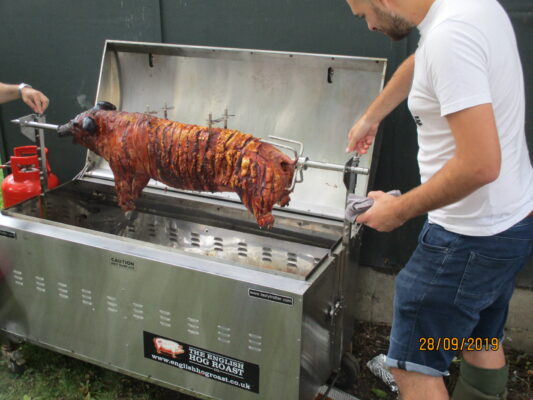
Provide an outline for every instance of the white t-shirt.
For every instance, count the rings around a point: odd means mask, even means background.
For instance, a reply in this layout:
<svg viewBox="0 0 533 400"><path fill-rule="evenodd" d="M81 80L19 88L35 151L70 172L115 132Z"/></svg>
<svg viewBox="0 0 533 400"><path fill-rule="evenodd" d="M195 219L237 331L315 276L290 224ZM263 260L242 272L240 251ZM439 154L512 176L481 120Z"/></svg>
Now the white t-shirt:
<svg viewBox="0 0 533 400"><path fill-rule="evenodd" d="M529 157L525 135L525 100L523 74L513 29L507 14L496 0L436 0L419 27L421 37L415 57L414 79L408 102L409 107L418 126L419 153L418 158L422 183L426 182L454 156L455 142L445 116L458 111L478 105L492 103L498 131L502 156L501 170L497 180L482 187L460 201L429 213L429 221L440 225L449 231L472 236L488 236L504 231L528 215L533 209L533 170Z"/></svg>

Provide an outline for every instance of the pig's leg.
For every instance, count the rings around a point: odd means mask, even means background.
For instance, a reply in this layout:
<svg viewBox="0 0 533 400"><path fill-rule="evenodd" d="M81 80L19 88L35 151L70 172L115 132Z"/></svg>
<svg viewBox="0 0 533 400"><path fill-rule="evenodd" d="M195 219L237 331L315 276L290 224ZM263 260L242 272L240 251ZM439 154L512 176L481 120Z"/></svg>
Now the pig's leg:
<svg viewBox="0 0 533 400"><path fill-rule="evenodd" d="M118 200L118 204L123 211L129 211L135 209L135 201L140 195L142 191L150 179L149 176L143 173L137 173L133 171L119 162L110 161L110 166L115 178L115 184Z"/></svg>

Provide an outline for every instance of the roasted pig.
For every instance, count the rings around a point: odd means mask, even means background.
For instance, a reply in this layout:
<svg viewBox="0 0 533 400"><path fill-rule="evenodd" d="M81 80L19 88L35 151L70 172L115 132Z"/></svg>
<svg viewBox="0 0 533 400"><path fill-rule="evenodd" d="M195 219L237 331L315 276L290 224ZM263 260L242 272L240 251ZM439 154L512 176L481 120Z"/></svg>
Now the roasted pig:
<svg viewBox="0 0 533 400"><path fill-rule="evenodd" d="M243 203L255 217L260 227L271 228L275 218L270 214L275 204L286 206L290 200L288 188L291 184L295 168L294 161L275 147L251 135L228 129L210 128L185 124L138 113L118 112L112 104L101 101L96 107L80 114L59 129L60 134L72 134L75 142L84 146L107 160L114 175L119 206L125 211L134 210L136 201L151 177L173 188L195 191L224 192L231 191L237 193Z"/></svg>

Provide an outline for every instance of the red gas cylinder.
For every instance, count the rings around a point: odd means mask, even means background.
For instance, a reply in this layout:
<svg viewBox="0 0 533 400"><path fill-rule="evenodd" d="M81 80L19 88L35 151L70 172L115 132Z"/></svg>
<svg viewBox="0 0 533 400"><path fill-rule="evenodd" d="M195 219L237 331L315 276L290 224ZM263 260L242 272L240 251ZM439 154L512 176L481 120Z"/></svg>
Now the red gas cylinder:
<svg viewBox="0 0 533 400"><path fill-rule="evenodd" d="M4 207L9 207L22 201L40 194L41 188L39 170L39 165L36 146L23 146L14 148L14 156L10 157L10 161L12 173L6 177L2 183L2 191ZM48 160L48 149L45 148L47 159L46 165L48 178L48 188L51 189L59 185L59 180L57 176L52 173Z"/></svg>

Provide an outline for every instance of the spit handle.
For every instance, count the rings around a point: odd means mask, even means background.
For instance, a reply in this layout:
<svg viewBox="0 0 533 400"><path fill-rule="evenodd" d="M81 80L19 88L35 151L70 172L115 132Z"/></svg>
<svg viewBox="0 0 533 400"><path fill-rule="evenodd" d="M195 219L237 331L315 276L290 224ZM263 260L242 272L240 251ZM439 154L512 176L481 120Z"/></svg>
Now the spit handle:
<svg viewBox="0 0 533 400"><path fill-rule="evenodd" d="M20 125L22 127L28 127L42 129L58 131L59 127L59 125L44 123L33 121L26 121L19 119L15 119L10 122Z"/></svg>

